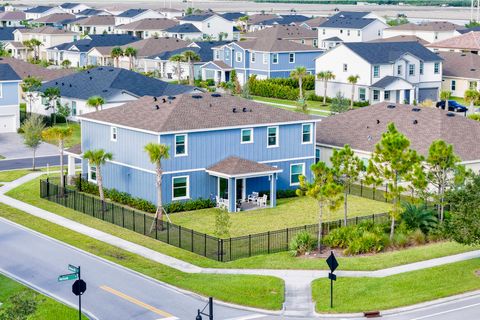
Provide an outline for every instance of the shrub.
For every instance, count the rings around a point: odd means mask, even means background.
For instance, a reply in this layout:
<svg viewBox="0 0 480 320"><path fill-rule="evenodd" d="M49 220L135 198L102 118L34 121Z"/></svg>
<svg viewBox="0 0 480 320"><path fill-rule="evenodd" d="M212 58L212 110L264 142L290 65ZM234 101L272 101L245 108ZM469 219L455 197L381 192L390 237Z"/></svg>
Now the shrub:
<svg viewBox="0 0 480 320"><path fill-rule="evenodd" d="M409 243L409 239L407 235L404 233L399 232L397 231L394 235L391 245L397 248L403 248L407 247Z"/></svg>
<svg viewBox="0 0 480 320"><path fill-rule="evenodd" d="M216 212L215 219L215 229L214 234L219 237L221 238L225 238L230 236L230 229L231 225L230 218L230 214L225 210L219 210Z"/></svg>
<svg viewBox="0 0 480 320"><path fill-rule="evenodd" d="M292 253L292 255L296 256L303 255L307 252L311 251L313 248L315 243L315 239L314 238L311 234L306 231L302 231L298 233L297 233L293 239L291 241L289 246Z"/></svg>
<svg viewBox="0 0 480 320"><path fill-rule="evenodd" d="M248 83L249 90L251 95L274 98L290 100L297 100L299 96L299 89L289 86L278 84L271 81L273 79L261 80L257 80L255 75L249 78Z"/></svg>
<svg viewBox="0 0 480 320"><path fill-rule="evenodd" d="M467 116L468 118L473 120L478 121L480 122L480 114L471 114Z"/></svg>
<svg viewBox="0 0 480 320"><path fill-rule="evenodd" d="M9 303L5 304L0 313L0 319L5 320L24 320L28 319L36 312L39 300L36 293L31 294L30 292L23 290L11 296L8 300Z"/></svg>
<svg viewBox="0 0 480 320"><path fill-rule="evenodd" d="M287 189L283 190L277 190L276 195L277 199L288 198L292 198L297 196L296 194L296 190L294 189ZM259 194L260 196L267 195L270 200L270 191L260 191Z"/></svg>
<svg viewBox="0 0 480 320"><path fill-rule="evenodd" d="M350 255L366 253L373 252L379 252L383 250L388 242L388 240L385 234L377 234L372 232L366 231L360 236L356 238L350 243L348 247L343 253Z"/></svg>
<svg viewBox="0 0 480 320"><path fill-rule="evenodd" d="M404 211L401 216L401 220L405 225L408 230L413 230L420 229L423 233L428 234L429 231L437 227L438 223L438 220L434 212L426 207L425 205L417 205L406 202L403 203Z"/></svg>
<svg viewBox="0 0 480 320"><path fill-rule="evenodd" d="M342 113L348 111L350 107L350 100L345 98L340 91L336 95L336 97L332 99L330 107L330 111L333 112L338 113Z"/></svg>
<svg viewBox="0 0 480 320"><path fill-rule="evenodd" d="M409 234L409 239L411 244L414 245L422 245L426 243L426 237L424 233L419 229L418 229Z"/></svg>
<svg viewBox="0 0 480 320"><path fill-rule="evenodd" d="M353 240L359 236L359 231L358 227L354 226L348 226L346 227L342 227L332 230L329 234L324 237L323 242L327 245L331 247L336 247L344 249L348 247L348 246Z"/></svg>

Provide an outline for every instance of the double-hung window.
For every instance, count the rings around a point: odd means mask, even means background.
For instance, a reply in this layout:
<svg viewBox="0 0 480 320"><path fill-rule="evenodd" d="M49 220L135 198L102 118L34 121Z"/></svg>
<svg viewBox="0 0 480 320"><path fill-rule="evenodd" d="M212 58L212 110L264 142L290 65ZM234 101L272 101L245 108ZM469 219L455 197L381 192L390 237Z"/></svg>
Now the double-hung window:
<svg viewBox="0 0 480 320"><path fill-rule="evenodd" d="M380 75L380 67L377 65L376 64L373 68L373 76L374 78L378 78Z"/></svg>
<svg viewBox="0 0 480 320"><path fill-rule="evenodd" d="M439 74L440 68L440 64L437 62L435 62L434 65L434 74Z"/></svg>
<svg viewBox="0 0 480 320"><path fill-rule="evenodd" d="M242 62L242 53L240 52L236 52L236 62Z"/></svg>
<svg viewBox="0 0 480 320"><path fill-rule="evenodd" d="M415 65L413 64L409 64L409 74L410 76L414 76L415 74Z"/></svg>
<svg viewBox="0 0 480 320"><path fill-rule="evenodd" d="M177 134L179 135L175 135L175 156L186 156L188 153L188 148L187 141L188 139L186 134Z"/></svg>
<svg viewBox="0 0 480 320"><path fill-rule="evenodd" d="M385 90L384 93L384 100L388 100L386 101L390 100L390 92L389 90Z"/></svg>
<svg viewBox="0 0 480 320"><path fill-rule="evenodd" d="M0 98L4 97L3 96L3 86L0 82ZM44 99L42 96L42 104L45 105L45 103L43 103L43 99Z"/></svg>
<svg viewBox="0 0 480 320"><path fill-rule="evenodd" d="M320 161L321 155L321 150L320 148L316 148L315 151L315 163L318 163Z"/></svg>
<svg viewBox="0 0 480 320"><path fill-rule="evenodd" d="M422 75L424 74L424 62L422 61L420 61L419 70L419 74Z"/></svg>
<svg viewBox="0 0 480 320"><path fill-rule="evenodd" d="M266 53L261 54L263 55L263 64L268 64L268 54Z"/></svg>
<svg viewBox="0 0 480 320"><path fill-rule="evenodd" d="M268 127L267 130L267 147L277 147L279 146L278 135L278 127Z"/></svg>
<svg viewBox="0 0 480 320"><path fill-rule="evenodd" d="M251 61L253 64L256 60L256 53L255 52L251 52Z"/></svg>
<svg viewBox="0 0 480 320"><path fill-rule="evenodd" d="M348 65L347 64L343 64L343 71L346 72L348 71Z"/></svg>
<svg viewBox="0 0 480 320"><path fill-rule="evenodd" d="M379 99L380 91L378 90L373 90L373 99L374 101L378 101Z"/></svg>
<svg viewBox="0 0 480 320"><path fill-rule="evenodd" d="M308 144L312 143L312 124L302 124L302 144Z"/></svg>
<svg viewBox="0 0 480 320"><path fill-rule="evenodd" d="M456 81L455 80L451 80L451 91L455 91L456 89Z"/></svg>
<svg viewBox="0 0 480 320"><path fill-rule="evenodd" d="M289 53L289 63L295 63L295 53Z"/></svg>
<svg viewBox="0 0 480 320"><path fill-rule="evenodd" d="M76 101L72 101L71 104L72 108L71 106L71 114L72 116L76 116L77 114L77 106Z"/></svg>
<svg viewBox="0 0 480 320"><path fill-rule="evenodd" d="M358 92L359 96L359 100L361 101L365 101L366 99L366 89L364 88L359 88Z"/></svg>
<svg viewBox="0 0 480 320"><path fill-rule="evenodd" d="M244 144L253 143L253 129L251 128L247 129L242 129L241 132L241 144Z"/></svg>
<svg viewBox="0 0 480 320"><path fill-rule="evenodd" d="M177 177L173 177L172 180L172 198L173 200L177 200L188 199L189 197L189 176L179 176Z"/></svg>
<svg viewBox="0 0 480 320"><path fill-rule="evenodd" d="M97 183L96 168L96 166L94 165L90 165L89 163L88 172L88 179L90 182Z"/></svg>
<svg viewBox="0 0 480 320"><path fill-rule="evenodd" d="M299 185L300 177L301 175L305 175L305 169L304 171L305 165L304 163L300 163L296 164L291 164L290 167L290 186Z"/></svg>
<svg viewBox="0 0 480 320"><path fill-rule="evenodd" d="M401 65L397 65L397 75L402 75L402 66Z"/></svg>
<svg viewBox="0 0 480 320"><path fill-rule="evenodd" d="M112 141L116 142L117 140L118 132L116 131L118 131L117 127L111 127L111 141Z"/></svg>
<svg viewBox="0 0 480 320"><path fill-rule="evenodd" d="M274 64L278 64L278 53L273 53L272 56L272 63Z"/></svg>

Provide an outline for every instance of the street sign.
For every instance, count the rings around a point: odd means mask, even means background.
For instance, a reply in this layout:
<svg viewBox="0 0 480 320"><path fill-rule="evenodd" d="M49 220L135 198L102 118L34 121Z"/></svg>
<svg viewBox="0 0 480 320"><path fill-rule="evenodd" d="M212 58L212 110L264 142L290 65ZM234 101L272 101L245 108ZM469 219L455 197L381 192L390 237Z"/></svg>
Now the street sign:
<svg viewBox="0 0 480 320"><path fill-rule="evenodd" d="M72 292L77 296L79 296L83 294L86 290L86 282L80 279L74 282L72 286Z"/></svg>
<svg viewBox="0 0 480 320"><path fill-rule="evenodd" d="M58 282L66 281L70 280L74 280L78 279L78 273L72 273L70 274L60 275L58 278Z"/></svg>
<svg viewBox="0 0 480 320"><path fill-rule="evenodd" d="M336 281L336 275L332 273L329 273L328 276L329 279L333 281Z"/></svg>
<svg viewBox="0 0 480 320"><path fill-rule="evenodd" d="M332 273L335 271L339 264L334 255L333 250L330 255L327 259L326 261Z"/></svg>
<svg viewBox="0 0 480 320"><path fill-rule="evenodd" d="M74 273L78 273L78 269L79 271L78 267L77 267L73 265L69 264L68 266L68 270Z"/></svg>

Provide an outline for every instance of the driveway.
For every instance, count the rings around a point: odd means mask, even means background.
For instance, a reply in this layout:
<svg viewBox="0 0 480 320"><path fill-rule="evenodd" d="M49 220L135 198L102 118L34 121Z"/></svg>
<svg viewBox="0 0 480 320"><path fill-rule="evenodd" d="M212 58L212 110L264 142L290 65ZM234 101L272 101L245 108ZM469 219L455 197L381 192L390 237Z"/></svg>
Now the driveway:
<svg viewBox="0 0 480 320"><path fill-rule="evenodd" d="M16 133L0 133L0 155L7 159L18 158L32 158L32 150L25 146L23 142L23 138L20 134ZM43 142L37 150L36 155L38 157L56 155L58 154L58 149L56 146Z"/></svg>

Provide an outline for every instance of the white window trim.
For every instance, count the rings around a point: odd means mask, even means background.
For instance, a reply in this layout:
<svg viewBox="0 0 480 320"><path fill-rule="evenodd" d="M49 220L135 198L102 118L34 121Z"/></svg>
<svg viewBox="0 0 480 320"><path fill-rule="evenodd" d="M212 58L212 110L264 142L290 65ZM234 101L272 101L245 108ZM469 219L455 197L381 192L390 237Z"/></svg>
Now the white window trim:
<svg viewBox="0 0 480 320"><path fill-rule="evenodd" d="M289 63L295 63L296 57L295 53L289 53ZM290 58L292 54L293 56L293 61L290 61Z"/></svg>
<svg viewBox="0 0 480 320"><path fill-rule="evenodd" d="M112 142L116 142L118 137L118 128L113 126L111 127L110 128L110 139ZM114 130L115 132L115 138L114 135Z"/></svg>
<svg viewBox="0 0 480 320"><path fill-rule="evenodd" d="M92 164L91 166L89 162L87 163L88 167L88 181L92 183L97 184L97 179L93 180L92 178L92 174L93 170L92 169ZM95 173L96 175L96 171L95 169ZM97 176L96 178L98 178Z"/></svg>
<svg viewBox="0 0 480 320"><path fill-rule="evenodd" d="M289 178L290 186L297 186L301 184L299 183L292 183L292 167L294 166L301 165L302 167L302 173L301 175L305 176L305 163L292 163L291 165L290 163L290 167Z"/></svg>
<svg viewBox="0 0 480 320"><path fill-rule="evenodd" d="M373 68L373 77L375 78L379 78L380 76L380 66L378 65L374 65ZM375 68L378 68L378 73L376 76L375 73Z"/></svg>
<svg viewBox="0 0 480 320"><path fill-rule="evenodd" d="M235 52L235 61L241 63L242 61L242 56L241 52L237 52L239 51Z"/></svg>
<svg viewBox="0 0 480 320"><path fill-rule="evenodd" d="M279 147L279 126L269 126L271 127L267 127L267 148L274 148ZM269 145L268 143L269 133L269 129L272 129L270 128L275 128L276 130L276 144L274 145Z"/></svg>
<svg viewBox="0 0 480 320"><path fill-rule="evenodd" d="M301 136L301 140L302 144L312 144L313 142L313 125L310 123L305 123L307 124L302 124L301 131L302 129ZM306 142L303 141L303 130L304 126L309 126L310 128L310 140Z"/></svg>
<svg viewBox="0 0 480 320"><path fill-rule="evenodd" d="M268 64L269 57L270 56L266 53L261 54L263 55L263 64Z"/></svg>
<svg viewBox="0 0 480 320"><path fill-rule="evenodd" d="M3 85L4 84L0 83L0 98L3 98Z"/></svg>
<svg viewBox="0 0 480 320"><path fill-rule="evenodd" d="M250 61L251 63L255 63L256 61L256 52L251 52L250 57Z"/></svg>
<svg viewBox="0 0 480 320"><path fill-rule="evenodd" d="M279 62L279 57L278 53L273 53L272 56L272 64L278 64ZM276 63L274 57L275 55L277 58Z"/></svg>
<svg viewBox="0 0 480 320"><path fill-rule="evenodd" d="M252 128L244 128L246 129L241 129L241 133L240 140L241 144L249 144L254 143L254 129ZM246 142L243 141L243 132L249 130L250 130L251 134L251 138L250 141Z"/></svg>
<svg viewBox="0 0 480 320"><path fill-rule="evenodd" d="M174 137L174 156L177 157L181 157L188 156L188 134L175 134ZM176 139L177 136L184 136L185 138L184 142L185 146L185 153L183 154L177 154L176 149L176 144L177 146Z"/></svg>
<svg viewBox="0 0 480 320"><path fill-rule="evenodd" d="M190 199L190 189L189 176L187 175L183 176L173 176L172 179L172 200L176 201L177 200L183 200ZM179 178L186 178L186 196L180 197L174 197L174 180Z"/></svg>

